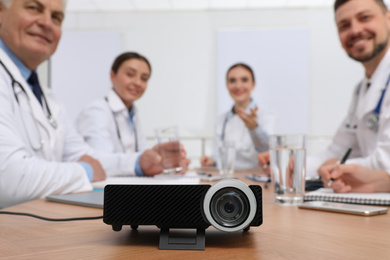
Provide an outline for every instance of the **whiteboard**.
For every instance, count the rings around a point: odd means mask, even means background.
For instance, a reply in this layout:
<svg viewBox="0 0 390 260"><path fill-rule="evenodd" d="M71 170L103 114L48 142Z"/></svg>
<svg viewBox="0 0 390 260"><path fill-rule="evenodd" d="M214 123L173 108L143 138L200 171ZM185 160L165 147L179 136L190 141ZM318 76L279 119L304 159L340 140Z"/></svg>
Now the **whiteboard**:
<svg viewBox="0 0 390 260"><path fill-rule="evenodd" d="M229 67L234 64L240 62L245 63L252 67L255 75L256 86L251 95L259 107L265 108L276 112L278 116L278 121L276 129L276 133L301 133L308 134L309 128L309 36L307 28L288 28L286 29L263 29L241 30L218 30L217 35L217 113L219 115L231 108L233 104L233 102L226 88L226 73Z"/></svg>
<svg viewBox="0 0 390 260"><path fill-rule="evenodd" d="M121 52L121 34L118 32L65 32L63 35L57 50L50 61L50 84L56 97L66 108L70 118L73 122L83 107L95 100L104 97L111 87L110 76L109 78L111 66L114 60Z"/></svg>

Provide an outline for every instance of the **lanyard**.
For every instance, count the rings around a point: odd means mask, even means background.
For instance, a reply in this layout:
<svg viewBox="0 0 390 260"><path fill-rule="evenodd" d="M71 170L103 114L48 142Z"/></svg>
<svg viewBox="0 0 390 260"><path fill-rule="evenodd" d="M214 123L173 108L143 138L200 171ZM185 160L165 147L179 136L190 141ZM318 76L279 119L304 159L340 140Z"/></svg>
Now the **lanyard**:
<svg viewBox="0 0 390 260"><path fill-rule="evenodd" d="M374 114L379 116L381 108L381 105L385 94L387 89L390 82L390 74L387 80L385 88L382 91L382 93L377 105L373 113L374 113Z"/></svg>
<svg viewBox="0 0 390 260"><path fill-rule="evenodd" d="M134 108L132 104L131 107L129 109L129 116L131 123L132 128L134 133L135 139L135 152L138 152L138 141L136 127L133 119L135 114Z"/></svg>
<svg viewBox="0 0 390 260"><path fill-rule="evenodd" d="M381 95L375 108L370 115L367 120L366 125L369 128L375 131L377 131L379 126L379 116L381 111L381 107L385 94L390 83L390 73L385 86L385 87L382 91ZM361 82L358 87L356 92L356 96L353 107L353 112L350 117L349 121L346 125L347 128L355 129L357 128L357 124L352 124L353 120L353 118L356 114L360 92L362 88L362 82Z"/></svg>
<svg viewBox="0 0 390 260"><path fill-rule="evenodd" d="M15 91L16 86L18 86L26 97L27 99L28 106L31 112L33 119L36 131L38 133L39 137L39 141L38 143L34 143L30 135L30 129L27 125L25 121L25 119L22 115L22 122L24 127L30 144L33 149L33 150L37 151L42 149L44 144L44 140L40 132L38 127L37 120L34 115L34 112L31 105L30 99L26 91L21 84L21 83L16 80L15 79L11 73L2 61L0 59L0 63L6 72L9 76L11 80L11 83L15 98L19 106L20 106L20 102L16 90ZM57 128L57 122L53 116L52 115L46 99L45 95L42 95L43 99L44 97L44 102L46 106L47 114L48 112L47 118L49 122L53 128Z"/></svg>
<svg viewBox="0 0 390 260"><path fill-rule="evenodd" d="M222 130L221 137L221 141L224 141L225 137L226 128L228 120L234 115L233 112L234 107L233 106L232 111L229 112L226 116L224 120Z"/></svg>

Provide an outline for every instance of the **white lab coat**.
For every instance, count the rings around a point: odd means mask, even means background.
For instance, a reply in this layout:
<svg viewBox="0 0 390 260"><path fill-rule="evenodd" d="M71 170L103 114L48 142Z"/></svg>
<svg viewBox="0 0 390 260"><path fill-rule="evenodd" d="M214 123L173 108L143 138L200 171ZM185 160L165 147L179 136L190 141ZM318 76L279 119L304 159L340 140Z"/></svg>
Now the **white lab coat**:
<svg viewBox="0 0 390 260"><path fill-rule="evenodd" d="M366 78L356 86L353 94L353 98L347 116L340 126L333 139L332 143L327 150L314 156L308 157L307 172L308 175L316 175L319 167L323 162L333 157L342 158L348 149L352 147L352 153L346 163L352 163L361 165L373 169L378 169L385 170L390 173L390 86L388 87L383 100L379 120L379 128L377 132L370 129L365 125L369 116L375 109L383 90L390 75L390 51L387 52L370 79ZM346 124L357 125L357 128L347 128ZM359 95L356 93L361 83ZM367 90L367 82L370 82L370 86ZM356 101L358 102L355 111L354 106Z"/></svg>
<svg viewBox="0 0 390 260"><path fill-rule="evenodd" d="M134 105L135 113L133 120L134 126L136 130L138 151L135 151L135 134L130 128L128 119L129 115L127 108L115 91L111 89L106 98L95 101L83 109L79 115L76 122L78 132L83 136L85 140L91 147L97 151L115 155L123 159L117 161L117 166L113 167L113 171L108 172L109 175L125 175L134 174L134 171L137 157L146 149L146 138L143 133L139 120L137 108Z"/></svg>
<svg viewBox="0 0 390 260"><path fill-rule="evenodd" d="M248 129L240 117L236 114L232 115L230 110L219 116L215 127L213 159L218 163L218 146L221 142L221 138L226 118L229 117L226 123L224 138L224 141L233 142L235 146L235 160L234 169L254 169L259 168L258 163L258 153L269 150L269 135L274 133L275 131L277 116L273 111L266 110L258 107L257 116L258 127L252 130ZM252 100L250 107L254 107L256 106Z"/></svg>
<svg viewBox="0 0 390 260"><path fill-rule="evenodd" d="M0 208L9 206L51 194L59 194L88 191L92 189L84 168L76 161L83 155L89 152L89 148L68 121L64 109L53 98L49 89L41 87L52 113L58 124L58 128L53 128L48 121L46 114L12 60L0 48L0 58L13 76L22 86L28 96L23 93L20 87L16 87L16 93L20 101L20 106L15 97L11 83L11 79L2 66L0 66ZM36 151L32 148L28 136L36 144L41 139L37 133L37 128L44 141L43 149ZM28 104L28 98L31 102L32 112Z"/></svg>

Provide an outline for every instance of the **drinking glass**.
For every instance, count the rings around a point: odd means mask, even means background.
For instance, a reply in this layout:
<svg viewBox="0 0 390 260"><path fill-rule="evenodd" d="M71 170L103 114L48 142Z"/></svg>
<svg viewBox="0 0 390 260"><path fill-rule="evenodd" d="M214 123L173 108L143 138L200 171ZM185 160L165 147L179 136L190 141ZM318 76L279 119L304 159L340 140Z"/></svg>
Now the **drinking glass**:
<svg viewBox="0 0 390 260"><path fill-rule="evenodd" d="M159 153L162 158L162 166L164 174L173 175L181 171L182 170L181 153L181 148L179 135L177 126L170 127L163 128L155 129L155 134L158 144L157 148Z"/></svg>
<svg viewBox="0 0 390 260"><path fill-rule="evenodd" d="M306 154L306 139L305 135L299 134L293 134L289 135L274 135L270 136L270 159L271 175L275 190L274 195L276 203L281 204L294 205L303 202L303 198L305 190L305 176Z"/></svg>

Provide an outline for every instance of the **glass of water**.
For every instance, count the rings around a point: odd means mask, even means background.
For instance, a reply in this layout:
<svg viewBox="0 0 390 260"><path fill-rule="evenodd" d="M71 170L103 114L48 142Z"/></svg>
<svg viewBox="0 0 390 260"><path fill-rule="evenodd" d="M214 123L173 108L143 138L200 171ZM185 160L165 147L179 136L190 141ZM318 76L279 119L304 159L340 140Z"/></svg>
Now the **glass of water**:
<svg viewBox="0 0 390 260"><path fill-rule="evenodd" d="M158 144L157 148L159 153L162 158L162 163L163 173L169 175L173 175L180 172L182 169L181 152L181 148L179 135L177 125L172 127L163 128L159 129L155 129L155 134Z"/></svg>
<svg viewBox="0 0 390 260"><path fill-rule="evenodd" d="M220 175L221 175L225 177L230 177L234 175L235 150L235 146L233 142L225 141L221 141L218 145L218 154L217 163Z"/></svg>
<svg viewBox="0 0 390 260"><path fill-rule="evenodd" d="M290 135L274 135L270 136L270 159L271 175L275 190L274 196L276 203L281 204L294 205L303 202L303 198L305 190L305 177L306 155L306 136L302 134L292 134Z"/></svg>

